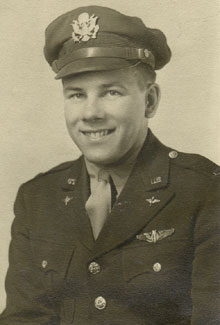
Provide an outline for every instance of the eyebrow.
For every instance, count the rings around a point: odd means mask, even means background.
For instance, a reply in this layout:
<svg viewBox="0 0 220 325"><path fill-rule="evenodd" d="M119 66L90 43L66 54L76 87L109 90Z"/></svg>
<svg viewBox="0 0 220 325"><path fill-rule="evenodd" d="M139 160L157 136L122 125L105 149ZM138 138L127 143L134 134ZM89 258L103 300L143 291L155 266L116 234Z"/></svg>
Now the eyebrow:
<svg viewBox="0 0 220 325"><path fill-rule="evenodd" d="M113 83L106 84L102 84L98 87L101 88L105 88L105 89L113 87L119 87L125 90L126 90L126 87L125 87L121 84L118 82L111 82ZM68 87L64 87L64 92L69 91L83 91L83 88L78 87L66 86Z"/></svg>
<svg viewBox="0 0 220 325"><path fill-rule="evenodd" d="M107 84L103 84L102 87L105 88L110 88L116 86L117 86L121 88L126 89L126 87L125 87L121 84L118 82L114 82Z"/></svg>
<svg viewBox="0 0 220 325"><path fill-rule="evenodd" d="M79 87L74 87L68 86L70 87L64 87L64 91L82 91L83 89Z"/></svg>

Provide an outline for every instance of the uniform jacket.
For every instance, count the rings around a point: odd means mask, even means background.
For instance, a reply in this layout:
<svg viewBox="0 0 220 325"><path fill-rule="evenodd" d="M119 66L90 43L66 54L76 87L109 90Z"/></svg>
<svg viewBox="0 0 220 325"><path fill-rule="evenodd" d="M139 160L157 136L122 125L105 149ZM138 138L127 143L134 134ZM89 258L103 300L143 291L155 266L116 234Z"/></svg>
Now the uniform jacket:
<svg viewBox="0 0 220 325"><path fill-rule="evenodd" d="M102 325L185 324L201 325L220 324L219 277L219 218L220 214L219 191L219 168L212 162L198 155L177 152L163 145L149 132L147 139L139 155L138 160L122 192L116 202L97 240L94 241L89 220L85 210L85 203L88 197L88 177L85 171L84 159L81 157L75 161L62 164L24 184L20 187L15 204L15 219L13 223L9 259L9 268L6 281L7 306L0 319L0 324L27 324L31 325L46 324Z"/></svg>

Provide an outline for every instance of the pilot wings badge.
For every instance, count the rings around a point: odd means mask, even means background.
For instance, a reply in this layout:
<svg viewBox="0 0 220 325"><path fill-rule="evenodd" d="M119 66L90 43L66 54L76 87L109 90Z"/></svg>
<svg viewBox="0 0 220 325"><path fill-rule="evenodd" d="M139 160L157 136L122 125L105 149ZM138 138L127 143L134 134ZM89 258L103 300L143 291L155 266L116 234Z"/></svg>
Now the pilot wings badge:
<svg viewBox="0 0 220 325"><path fill-rule="evenodd" d="M153 197L145 200L149 203L150 207L154 204L157 203L161 202L159 201L161 200L157 199L153 196Z"/></svg>
<svg viewBox="0 0 220 325"><path fill-rule="evenodd" d="M72 39L73 39L75 43L83 41L83 42L87 42L88 41L92 38L96 38L97 33L99 30L99 26L97 23L98 17L94 15L94 14L89 17L89 13L83 13L78 16L78 20L73 20L71 24L72 28L73 26Z"/></svg>
<svg viewBox="0 0 220 325"><path fill-rule="evenodd" d="M172 228L171 229L156 231L158 230L153 230L150 232L141 234L136 236L137 239L146 241L150 243L156 243L161 240L170 236L174 234L175 230L176 229Z"/></svg>

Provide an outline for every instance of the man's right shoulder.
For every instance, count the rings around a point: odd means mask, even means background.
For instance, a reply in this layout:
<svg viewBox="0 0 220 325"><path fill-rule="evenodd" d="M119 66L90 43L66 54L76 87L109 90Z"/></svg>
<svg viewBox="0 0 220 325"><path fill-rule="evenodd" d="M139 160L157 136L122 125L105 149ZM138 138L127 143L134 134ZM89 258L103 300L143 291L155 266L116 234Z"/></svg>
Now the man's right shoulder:
<svg viewBox="0 0 220 325"><path fill-rule="evenodd" d="M36 175L36 176L22 184L22 186L31 185L37 185L38 183L51 182L58 180L61 180L68 176L71 172L77 172L82 164L82 157L81 155L78 159L70 161L64 162L44 172L42 172Z"/></svg>

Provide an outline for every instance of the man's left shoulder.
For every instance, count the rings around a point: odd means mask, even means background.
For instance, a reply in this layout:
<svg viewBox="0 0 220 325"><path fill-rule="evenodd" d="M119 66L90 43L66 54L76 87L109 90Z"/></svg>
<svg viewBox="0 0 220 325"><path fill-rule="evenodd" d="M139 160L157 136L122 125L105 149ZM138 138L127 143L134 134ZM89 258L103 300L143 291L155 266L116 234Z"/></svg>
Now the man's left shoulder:
<svg viewBox="0 0 220 325"><path fill-rule="evenodd" d="M198 175L198 176L207 178L216 179L220 180L220 166L215 163L202 155L189 153L180 152L175 150L171 150L169 155L171 159L173 165L183 170L188 170Z"/></svg>

